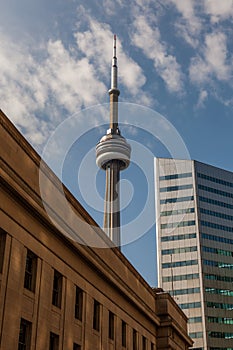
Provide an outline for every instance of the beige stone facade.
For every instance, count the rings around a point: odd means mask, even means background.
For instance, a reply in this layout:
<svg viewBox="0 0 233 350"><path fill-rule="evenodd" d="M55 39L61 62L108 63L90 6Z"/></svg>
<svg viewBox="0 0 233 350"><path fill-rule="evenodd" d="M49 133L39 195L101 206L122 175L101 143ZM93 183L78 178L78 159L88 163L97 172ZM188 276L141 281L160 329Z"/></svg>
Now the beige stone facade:
<svg viewBox="0 0 233 350"><path fill-rule="evenodd" d="M88 350L99 349L103 350L124 349L152 350L167 349L186 350L192 343L187 334L187 318L170 296L160 290L153 290L144 280L117 248L96 248L76 242L72 237L77 236L84 242L86 237L92 237L107 247L110 243L106 236L94 221L66 188L62 188L71 211L62 205L61 183L17 130L4 114L0 111L0 138L1 161L0 174L1 182L0 201L1 205L0 224L0 350L35 350ZM39 182L39 168L43 173L47 196L45 201L52 198L58 204L51 220L44 208L41 198ZM77 225L76 217L80 219Z"/></svg>

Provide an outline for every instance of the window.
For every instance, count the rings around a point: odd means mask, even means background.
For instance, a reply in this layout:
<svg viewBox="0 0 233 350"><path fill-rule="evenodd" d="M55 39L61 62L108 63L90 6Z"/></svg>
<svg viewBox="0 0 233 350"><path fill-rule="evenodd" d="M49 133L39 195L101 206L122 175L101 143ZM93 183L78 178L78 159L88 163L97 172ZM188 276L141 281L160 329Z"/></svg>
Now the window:
<svg viewBox="0 0 233 350"><path fill-rule="evenodd" d="M54 270L53 290L52 297L52 303L53 305L58 307L61 308L62 290L62 276L58 271Z"/></svg>
<svg viewBox="0 0 233 350"><path fill-rule="evenodd" d="M200 308L201 307L201 303L199 302L194 302L190 303L186 303L178 304L179 305L181 309L197 308Z"/></svg>
<svg viewBox="0 0 233 350"><path fill-rule="evenodd" d="M233 198L233 193L226 192L221 190L219 190L215 188L208 187L203 185L198 185L198 189L199 189L212 193L218 194L222 196L228 197L229 198Z"/></svg>
<svg viewBox="0 0 233 350"><path fill-rule="evenodd" d="M58 350L59 348L59 336L57 334L50 332L50 343L49 350Z"/></svg>
<svg viewBox="0 0 233 350"><path fill-rule="evenodd" d="M0 230L0 273L2 273L3 267L4 257L5 247L6 235L4 231Z"/></svg>
<svg viewBox="0 0 233 350"><path fill-rule="evenodd" d="M213 323L226 324L233 325L233 318L221 317L216 317L208 316L207 318L208 322Z"/></svg>
<svg viewBox="0 0 233 350"><path fill-rule="evenodd" d="M180 253L192 252L197 251L197 247L195 246L191 246L193 247L185 247L169 249L165 249L161 251L162 255L181 254Z"/></svg>
<svg viewBox="0 0 233 350"><path fill-rule="evenodd" d="M122 346L125 347L126 347L126 337L127 339L126 332L126 324L123 320L122 323Z"/></svg>
<svg viewBox="0 0 233 350"><path fill-rule="evenodd" d="M214 308L218 308L226 310L233 310L233 304L221 303L211 302L207 302L207 307Z"/></svg>
<svg viewBox="0 0 233 350"><path fill-rule="evenodd" d="M203 214L209 215L221 218L228 220L233 221L233 216L231 215L230 215L223 213L217 212L202 208L200 208L200 212Z"/></svg>
<svg viewBox="0 0 233 350"><path fill-rule="evenodd" d="M93 317L93 329L95 329L97 331L101 330L100 329L100 303L98 301L94 300Z"/></svg>
<svg viewBox="0 0 233 350"><path fill-rule="evenodd" d="M205 287L205 292L213 294L219 294L227 296L231 296L232 298L233 294L233 290L218 289L214 288L207 287L206 289Z"/></svg>
<svg viewBox="0 0 233 350"><path fill-rule="evenodd" d="M35 291L36 280L37 266L37 258L35 254L29 250L27 250L26 263L25 268L24 287L25 288L33 292Z"/></svg>
<svg viewBox="0 0 233 350"><path fill-rule="evenodd" d="M110 310L109 312L109 323L108 321L109 325L109 339L112 339L113 341L114 337L114 315Z"/></svg>
<svg viewBox="0 0 233 350"><path fill-rule="evenodd" d="M162 277L162 281L165 282L179 281L184 280L198 279L199 278L199 274L197 273L195 274L190 274L180 275L170 276L166 276ZM233 281L233 278L232 279Z"/></svg>
<svg viewBox="0 0 233 350"><path fill-rule="evenodd" d="M193 187L193 185L191 184L188 184L184 185L180 185L165 187L160 188L160 192L165 192L176 191L188 189L192 189Z"/></svg>
<svg viewBox="0 0 233 350"><path fill-rule="evenodd" d="M201 221L201 225L204 226L209 227L220 230L228 232L233 232L233 227L231 227L227 226L214 223L205 221Z"/></svg>
<svg viewBox="0 0 233 350"><path fill-rule="evenodd" d="M134 328L133 330L133 350L138 350L138 335L136 330Z"/></svg>
<svg viewBox="0 0 233 350"><path fill-rule="evenodd" d="M226 181L221 179L215 178L211 176L200 173L197 173L197 176L200 178L205 179L212 182L224 185L229 187L233 187L233 183Z"/></svg>
<svg viewBox="0 0 233 350"><path fill-rule="evenodd" d="M142 350L146 350L147 348L147 341L146 337L143 336L142 339Z"/></svg>
<svg viewBox="0 0 233 350"><path fill-rule="evenodd" d="M233 251L226 250L210 247L203 246L202 249L205 252L221 255L228 256L232 256L233 258Z"/></svg>
<svg viewBox="0 0 233 350"><path fill-rule="evenodd" d="M232 339L233 339L233 333L219 332L211 331L213 332L209 331L211 332L208 332L209 337L217 338Z"/></svg>
<svg viewBox="0 0 233 350"><path fill-rule="evenodd" d="M209 260L203 260L203 262L205 265L221 268L226 268L232 270L233 268L233 264L230 263L230 264L222 262L215 261Z"/></svg>
<svg viewBox="0 0 233 350"><path fill-rule="evenodd" d="M173 174L162 176L159 177L159 180L170 180L182 178L192 177L192 173L190 172L188 173Z"/></svg>
<svg viewBox="0 0 233 350"><path fill-rule="evenodd" d="M192 317L188 319L188 323L198 323L202 322L202 317Z"/></svg>
<svg viewBox="0 0 233 350"><path fill-rule="evenodd" d="M233 193L227 192L221 190L217 190L217 188L210 187L202 185L198 185L199 190L207 191L207 192L219 194L221 196L227 197L229 198L233 198Z"/></svg>
<svg viewBox="0 0 233 350"><path fill-rule="evenodd" d="M225 348L221 347L210 347L210 350L232 350L232 346L231 349L229 346L228 348L224 347Z"/></svg>
<svg viewBox="0 0 233 350"><path fill-rule="evenodd" d="M80 288L76 286L76 290L75 305L75 318L81 321L82 321L82 317L83 303L83 292L81 288L80 290Z"/></svg>
<svg viewBox="0 0 233 350"><path fill-rule="evenodd" d="M225 207L231 209L233 209L233 205L231 204L216 200L213 199L200 196L199 195L199 200L204 202L207 203L213 204L218 206Z"/></svg>
<svg viewBox="0 0 233 350"><path fill-rule="evenodd" d="M75 343L73 345L73 350L81 350L81 345L79 345Z"/></svg>
<svg viewBox="0 0 233 350"><path fill-rule="evenodd" d="M215 241L229 244L233 244L233 240L228 238L226 238L219 236L212 235L204 233L202 233L202 238L205 239L211 240Z"/></svg>
<svg viewBox="0 0 233 350"><path fill-rule="evenodd" d="M18 350L28 350L30 349L31 335L31 324L29 321L22 319L21 318L20 327L18 345Z"/></svg>
<svg viewBox="0 0 233 350"><path fill-rule="evenodd" d="M172 228L182 227L191 226L195 225L195 220L192 220L188 221L184 221L169 223L161 224L161 229Z"/></svg>
<svg viewBox="0 0 233 350"><path fill-rule="evenodd" d="M194 196L185 196L187 197L171 198L161 199L160 202L160 204L174 203L179 202L189 201L194 200Z"/></svg>
<svg viewBox="0 0 233 350"><path fill-rule="evenodd" d="M184 261L180 261L169 263L162 263L162 267L163 269L166 268L180 267L184 266L197 265L198 263L198 261L196 260L190 260L186 261L186 260Z"/></svg>
<svg viewBox="0 0 233 350"><path fill-rule="evenodd" d="M189 336L192 338L202 338L203 337L203 333L201 332L192 332L194 333L189 333Z"/></svg>
<svg viewBox="0 0 233 350"><path fill-rule="evenodd" d="M173 235L165 236L161 237L161 242L165 242L170 241L180 240L189 239L196 238L196 233L192 233L188 234L183 234L177 235L171 236Z"/></svg>
<svg viewBox="0 0 233 350"><path fill-rule="evenodd" d="M160 213L161 216L165 216L178 215L183 214L194 213L195 211L195 209L193 208L184 208L186 209L182 209L174 210L164 211Z"/></svg>
<svg viewBox="0 0 233 350"><path fill-rule="evenodd" d="M233 280L233 277L228 276L224 275L225 276L210 274L206 274L204 275L205 279L214 280L216 280L226 282L231 282L232 284Z"/></svg>
<svg viewBox="0 0 233 350"><path fill-rule="evenodd" d="M170 291L167 291L174 296L179 295L192 294L196 293L200 293L200 288L198 287L194 288L183 289Z"/></svg>

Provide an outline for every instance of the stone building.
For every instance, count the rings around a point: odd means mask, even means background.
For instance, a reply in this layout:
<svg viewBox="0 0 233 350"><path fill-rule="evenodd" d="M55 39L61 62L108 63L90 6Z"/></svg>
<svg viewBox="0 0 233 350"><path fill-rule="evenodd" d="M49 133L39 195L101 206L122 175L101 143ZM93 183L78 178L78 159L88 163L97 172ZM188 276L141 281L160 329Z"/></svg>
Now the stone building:
<svg viewBox="0 0 233 350"><path fill-rule="evenodd" d="M118 248L113 248L110 240L80 204L64 186L4 114L0 111L0 148L1 156L0 179L1 183L0 204L0 350L7 350L81 350L91 350L95 349L108 350L114 349L163 350L186 350L192 343L187 333L187 318L172 298L161 290L153 290L144 280L124 256ZM50 209L53 214L53 221L43 205L51 199L60 205ZM47 197L42 200L40 192L39 172L42 172ZM102 243L102 248L96 248L84 243L88 236ZM65 195L67 205L63 207L61 197ZM84 244L78 243L74 237L79 238Z"/></svg>

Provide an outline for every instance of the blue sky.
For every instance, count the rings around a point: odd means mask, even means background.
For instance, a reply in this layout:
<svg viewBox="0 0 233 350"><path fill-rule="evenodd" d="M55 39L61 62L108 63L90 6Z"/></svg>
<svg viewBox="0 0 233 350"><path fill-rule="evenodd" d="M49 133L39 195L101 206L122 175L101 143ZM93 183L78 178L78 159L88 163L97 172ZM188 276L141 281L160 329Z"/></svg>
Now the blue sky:
<svg viewBox="0 0 233 350"><path fill-rule="evenodd" d="M132 113L129 103L137 104L142 117L137 127L133 126L133 115L128 119L121 114L118 118L131 124L122 126L123 135L139 145L148 149L148 162L140 163L139 156L129 169L122 173L122 202L125 207L122 214L122 224L133 221L133 215L138 216L144 208L153 219L153 198L147 203L148 191L153 192L148 184L153 168L153 156L163 157L171 155L166 146L169 142L162 142L159 134L154 137L145 130L151 121L157 126L156 111L164 117L168 128L174 127L186 146L191 158L233 171L232 153L233 147L233 99L232 95L233 51L232 33L233 0L165 0L161 1L149 0L88 0L84 2L73 0L52 0L48 1L10 0L0 3L0 107L15 124L38 152L42 153L46 143L60 124L73 115L78 115L76 121L82 125L87 125L82 110L92 107L92 122L87 133L71 146L63 165L62 180L101 225L103 208L96 208L86 200L78 185L77 175L82 159L89 153L95 167L94 148L105 128L99 126L107 122L108 113L92 106L108 103L108 91L110 84L110 68L112 52L112 37L115 32L118 38L117 44L119 75L120 100L125 107L122 111ZM155 258L155 229L153 225L144 231L141 238L123 248L125 254L150 284L156 285ZM104 190L104 174L96 170L95 177L91 177L92 172L88 172L86 182L94 182L102 198ZM50 166L56 171L53 160L47 159ZM144 108L150 108L150 117ZM123 234L127 235L127 228L123 228Z"/></svg>

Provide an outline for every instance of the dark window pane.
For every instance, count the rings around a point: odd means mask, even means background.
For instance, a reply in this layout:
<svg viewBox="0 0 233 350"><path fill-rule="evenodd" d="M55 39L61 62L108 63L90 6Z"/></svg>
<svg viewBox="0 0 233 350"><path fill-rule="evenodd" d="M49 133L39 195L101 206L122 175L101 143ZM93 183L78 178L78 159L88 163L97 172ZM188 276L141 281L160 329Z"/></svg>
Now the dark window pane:
<svg viewBox="0 0 233 350"><path fill-rule="evenodd" d="M126 324L123 320L122 322L122 346L125 347L126 347Z"/></svg>
<svg viewBox="0 0 233 350"><path fill-rule="evenodd" d="M57 334L50 332L50 343L49 350L58 350L59 346L59 336Z"/></svg>
<svg viewBox="0 0 233 350"><path fill-rule="evenodd" d="M27 253L25 270L24 287L25 288L34 292L35 290L36 279L37 265L37 259L36 255L29 250L28 249Z"/></svg>
<svg viewBox="0 0 233 350"><path fill-rule="evenodd" d="M145 350L147 349L146 344L147 346L147 342L145 337L143 335L142 340L142 349Z"/></svg>
<svg viewBox="0 0 233 350"><path fill-rule="evenodd" d="M54 270L53 290L52 299L52 304L60 308L61 307L62 291L62 276L58 271Z"/></svg>
<svg viewBox="0 0 233 350"><path fill-rule="evenodd" d="M5 247L6 235L4 231L0 230L0 273L2 273L3 267L4 257Z"/></svg>
<svg viewBox="0 0 233 350"><path fill-rule="evenodd" d="M80 288L76 286L76 291L75 308L75 318L80 320L81 321L82 321L82 317L83 303L83 292Z"/></svg>
<svg viewBox="0 0 233 350"><path fill-rule="evenodd" d="M109 338L113 340L114 338L114 314L111 312L109 312Z"/></svg>
<svg viewBox="0 0 233 350"><path fill-rule="evenodd" d="M94 300L94 304L93 317L93 328L98 331L99 331L100 327L100 303L98 301Z"/></svg>
<svg viewBox="0 0 233 350"><path fill-rule="evenodd" d="M137 331L133 329L133 350L138 350L138 344L137 335Z"/></svg>
<svg viewBox="0 0 233 350"><path fill-rule="evenodd" d="M28 350L30 349L31 333L31 323L23 319L21 319L20 326L19 336L18 345L18 350Z"/></svg>

